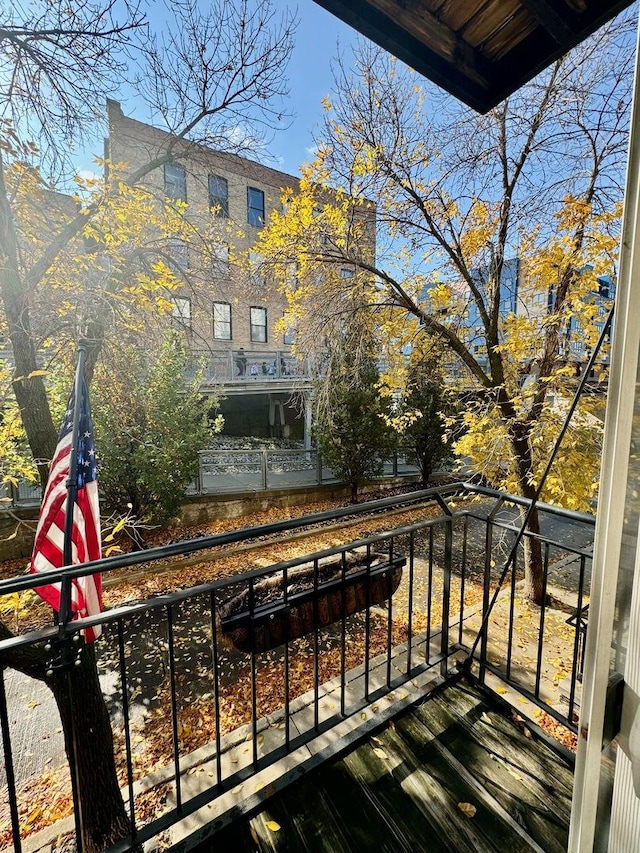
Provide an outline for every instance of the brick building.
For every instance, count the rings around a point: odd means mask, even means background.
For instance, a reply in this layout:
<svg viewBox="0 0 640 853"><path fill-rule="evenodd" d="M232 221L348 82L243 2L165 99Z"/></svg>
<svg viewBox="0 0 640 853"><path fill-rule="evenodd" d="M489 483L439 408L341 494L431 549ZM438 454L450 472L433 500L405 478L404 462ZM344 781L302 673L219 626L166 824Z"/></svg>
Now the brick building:
<svg viewBox="0 0 640 853"><path fill-rule="evenodd" d="M298 178L233 154L174 139L170 134L125 115L117 101L107 101L108 137L105 141L105 157L111 163L123 164L128 175L156 159L161 164L143 178L142 184L161 199L168 198L187 204L185 216L192 229L189 239L173 240L166 249L183 272L184 288L170 294L174 302L173 323L183 330L194 358L203 359L207 367L202 392L221 386L225 396L222 405L227 434L293 437L308 442L309 415L302 416L291 400L295 390L305 395L310 387L305 367L292 356L293 330L283 324L287 301L257 265L242 263L241 256L250 250L260 229L274 209L280 209L281 189L298 187Z"/></svg>

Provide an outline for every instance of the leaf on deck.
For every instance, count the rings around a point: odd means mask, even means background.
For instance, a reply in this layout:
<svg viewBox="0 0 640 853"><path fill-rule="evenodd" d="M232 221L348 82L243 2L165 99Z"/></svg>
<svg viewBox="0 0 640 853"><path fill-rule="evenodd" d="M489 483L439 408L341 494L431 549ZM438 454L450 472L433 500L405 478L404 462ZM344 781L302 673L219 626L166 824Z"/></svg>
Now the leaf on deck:
<svg viewBox="0 0 640 853"><path fill-rule="evenodd" d="M476 807L470 803L464 802L458 803L458 807L463 814L468 818L474 817L477 811Z"/></svg>

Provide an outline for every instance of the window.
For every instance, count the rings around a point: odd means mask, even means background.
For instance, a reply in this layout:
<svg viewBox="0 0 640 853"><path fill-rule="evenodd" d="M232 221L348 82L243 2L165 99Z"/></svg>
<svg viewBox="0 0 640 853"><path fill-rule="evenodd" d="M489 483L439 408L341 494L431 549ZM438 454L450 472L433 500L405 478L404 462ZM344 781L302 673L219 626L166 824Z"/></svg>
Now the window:
<svg viewBox="0 0 640 853"><path fill-rule="evenodd" d="M229 217L228 190L228 183L226 179L220 176L211 174L208 178L209 206L217 217Z"/></svg>
<svg viewBox="0 0 640 853"><path fill-rule="evenodd" d="M257 227L263 227L265 216L265 205L264 192L254 187L247 187L247 217L248 223Z"/></svg>
<svg viewBox="0 0 640 853"><path fill-rule="evenodd" d="M186 173L183 167L172 164L165 164L164 169L164 184L165 196L171 199L178 200L187 201L186 183Z"/></svg>
<svg viewBox="0 0 640 853"><path fill-rule="evenodd" d="M340 268L340 277L344 279L350 279L355 277L355 273L354 269L350 268Z"/></svg>
<svg viewBox="0 0 640 853"><path fill-rule="evenodd" d="M294 317L289 313L284 311L283 318L284 331L283 342L286 345L291 345L295 343L296 335L296 327Z"/></svg>
<svg viewBox="0 0 640 853"><path fill-rule="evenodd" d="M285 273L285 286L288 291L293 292L298 288L298 263L293 261L286 264Z"/></svg>
<svg viewBox="0 0 640 853"><path fill-rule="evenodd" d="M266 277L261 257L258 253L250 252L249 257L252 284L258 289L264 289L266 286Z"/></svg>
<svg viewBox="0 0 640 853"><path fill-rule="evenodd" d="M229 274L229 245L222 243L217 245L213 245L211 249L211 269L213 277L222 278L227 278Z"/></svg>
<svg viewBox="0 0 640 853"><path fill-rule="evenodd" d="M213 335L214 339L223 340L232 340L231 323L231 304L223 302L213 302Z"/></svg>
<svg viewBox="0 0 640 853"><path fill-rule="evenodd" d="M172 312L172 316L178 325L188 329L191 329L191 302L189 298L183 297L173 297L174 306Z"/></svg>
<svg viewBox="0 0 640 853"><path fill-rule="evenodd" d="M174 240L169 241L169 252L173 260L178 267L183 270L188 269L189 261L188 247L186 243L180 240Z"/></svg>
<svg viewBox="0 0 640 853"><path fill-rule="evenodd" d="M327 247L329 242L327 234L325 229L325 225L323 223L322 229L319 234L319 242L321 247ZM321 216L323 212L323 208L319 207L315 207L313 213L314 218L318 219L317 218Z"/></svg>
<svg viewBox="0 0 640 853"><path fill-rule="evenodd" d="M267 315L266 308L252 306L250 309L250 338L252 342L267 342Z"/></svg>

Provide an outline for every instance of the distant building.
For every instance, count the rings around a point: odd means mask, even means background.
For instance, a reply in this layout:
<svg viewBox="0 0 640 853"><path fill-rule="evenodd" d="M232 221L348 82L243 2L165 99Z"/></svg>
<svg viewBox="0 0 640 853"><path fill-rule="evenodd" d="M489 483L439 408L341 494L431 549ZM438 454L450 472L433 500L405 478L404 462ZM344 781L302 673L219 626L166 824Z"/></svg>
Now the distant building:
<svg viewBox="0 0 640 853"><path fill-rule="evenodd" d="M519 290L521 273L521 263L519 257L504 261L500 278L499 314L502 319L510 314L517 314L522 311L524 307L521 303ZM468 304L468 312L465 321L467 342L472 353L481 364L487 364L487 346L484 331L476 303L469 295ZM471 272L474 282L480 291L486 295L486 288L489 275L489 268L480 268Z"/></svg>
<svg viewBox="0 0 640 853"><path fill-rule="evenodd" d="M510 315L543 319L551 310L553 303L553 290L543 288L528 276L526 263L517 257L505 261L500 278L499 318L502 322ZM456 281L455 288L458 304L466 306L460 319L459 334L481 366L486 367L488 363L487 346L484 329L477 306L466 283ZM590 353L578 321L573 317L563 331L560 355L569 363L574 363L576 375L580 375L581 368L588 360ZM596 326L599 330L603 328L609 308L615 296L615 283L611 276L601 275L596 278L597 286L584 297L595 305L600 319L596 320ZM480 268L472 272L475 285L485 296L489 272L488 268ZM466 373L457 360L450 359L448 363L449 373L463 379ZM426 288L425 297L429 294Z"/></svg>
<svg viewBox="0 0 640 853"><path fill-rule="evenodd" d="M105 142L106 159L112 163L125 164L129 174L164 153L170 145L179 145L178 156L147 175L141 183L160 197L186 202L186 217L194 227L194 239L176 242L168 247L176 263L185 270L185 287L169 296L174 302L173 323L183 330L194 359L203 358L207 364L203 392L215 386L223 387L222 413L225 417L225 432L230 434L309 438L305 434L305 420L291 403L293 389L305 391L305 368L290 353L296 330L283 324L287 306L285 298L257 265L249 272L233 261L241 253L250 251L258 233L273 211L281 208L281 189L298 187L298 178L236 155L186 142L177 143L168 133L124 115L118 102L107 100L109 137ZM209 250L205 256L201 236L207 233Z"/></svg>

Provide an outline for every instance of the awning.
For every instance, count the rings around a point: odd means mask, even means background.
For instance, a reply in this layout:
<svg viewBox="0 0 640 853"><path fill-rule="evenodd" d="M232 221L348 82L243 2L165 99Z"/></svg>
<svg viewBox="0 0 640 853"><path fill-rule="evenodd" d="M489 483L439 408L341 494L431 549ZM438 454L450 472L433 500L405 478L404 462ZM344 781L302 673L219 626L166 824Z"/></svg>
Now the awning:
<svg viewBox="0 0 640 853"><path fill-rule="evenodd" d="M629 5L633 0L494 0L315 0L322 6L428 78L479 112L486 112Z"/></svg>

